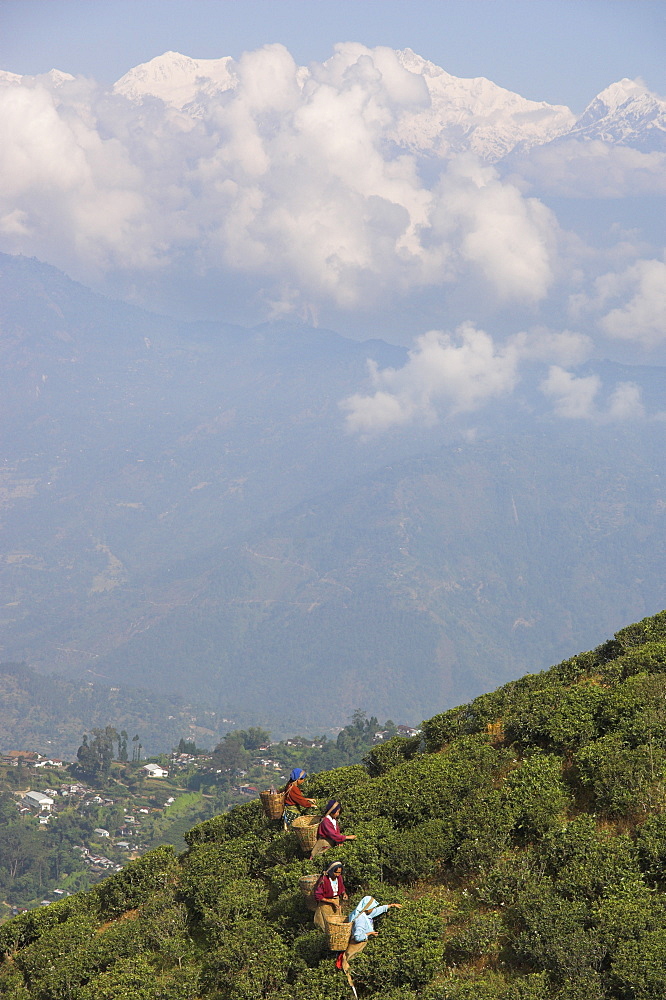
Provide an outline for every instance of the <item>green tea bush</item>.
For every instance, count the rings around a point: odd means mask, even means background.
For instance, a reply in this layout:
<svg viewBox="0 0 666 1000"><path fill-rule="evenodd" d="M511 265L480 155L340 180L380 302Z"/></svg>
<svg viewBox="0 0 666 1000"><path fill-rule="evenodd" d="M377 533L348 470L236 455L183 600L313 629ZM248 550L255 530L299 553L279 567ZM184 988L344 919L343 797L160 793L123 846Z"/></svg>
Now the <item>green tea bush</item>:
<svg viewBox="0 0 666 1000"><path fill-rule="evenodd" d="M491 957L497 957L505 931L503 918L501 913L492 912L473 912L462 927L447 940L445 948L445 959L453 963L461 963L485 954Z"/></svg>
<svg viewBox="0 0 666 1000"><path fill-rule="evenodd" d="M510 942L511 948L517 960L536 971L546 971L560 984L568 980L577 978L589 971L598 971L606 953L605 946L593 929L589 927L589 911L585 902L574 899L565 899L543 880L536 890L531 889L520 895L512 909L511 918L517 921L519 929Z"/></svg>
<svg viewBox="0 0 666 1000"><path fill-rule="evenodd" d="M597 713L606 695L605 690L595 685L579 684L567 689L551 680L548 686L517 703L505 721L506 739L530 746L561 751L573 750L588 743L598 735Z"/></svg>
<svg viewBox="0 0 666 1000"><path fill-rule="evenodd" d="M191 848L183 860L179 891L181 897L196 916L201 916L206 909L215 909L220 892L226 884L246 877L255 869L259 842L253 835L245 835L234 840L221 843L204 843Z"/></svg>
<svg viewBox="0 0 666 1000"><path fill-rule="evenodd" d="M572 803L571 795L562 778L562 760L553 754L533 754L522 761L519 767L508 773L503 789L502 802L512 814L514 830L524 842L539 839L561 822Z"/></svg>
<svg viewBox="0 0 666 1000"><path fill-rule="evenodd" d="M666 676L662 674L648 674L641 672L630 676L608 693L599 716L600 727L603 732L612 731L613 735L623 738L630 746L634 747L656 740L662 744L666 735ZM666 654L666 643L663 652Z"/></svg>
<svg viewBox="0 0 666 1000"><path fill-rule="evenodd" d="M648 817L644 824L638 828L635 841L640 865L650 884L662 886L666 880L666 813L660 814Z"/></svg>
<svg viewBox="0 0 666 1000"><path fill-rule="evenodd" d="M611 981L621 997L629 997L633 1000L662 1000L666 994L666 927L662 927L648 932L639 939L628 940L620 944L613 961L611 971Z"/></svg>
<svg viewBox="0 0 666 1000"><path fill-rule="evenodd" d="M481 905L490 906L511 906L521 894L530 888L535 888L543 874L544 865L538 853L532 849L521 850L513 849L500 855L482 876L474 891L474 895Z"/></svg>
<svg viewBox="0 0 666 1000"><path fill-rule="evenodd" d="M451 857L455 841L450 822L438 818L424 822L414 829L392 831L382 846L382 860L386 870L386 877L391 881L409 883L435 874Z"/></svg>
<svg viewBox="0 0 666 1000"><path fill-rule="evenodd" d="M652 642L666 642L666 611L661 611L655 615L644 619L637 623L628 626L616 633L615 638L622 648L626 650Z"/></svg>
<svg viewBox="0 0 666 1000"><path fill-rule="evenodd" d="M593 901L607 894L617 893L619 887L639 888L643 883L635 849L628 835L615 835L597 831L593 817L583 815L570 822L565 828L550 835L544 840L542 852L548 874L552 876L556 889L570 902Z"/></svg>
<svg viewBox="0 0 666 1000"><path fill-rule="evenodd" d="M452 857L452 863L457 873L465 875L479 872L493 864L507 847L514 824L514 814L504 799L501 790L491 789L472 797L457 813L451 820L455 839L455 845Z"/></svg>
<svg viewBox="0 0 666 1000"><path fill-rule="evenodd" d="M231 1000L253 997L271 997L289 1000L290 995L287 985L287 973L289 969L291 952L276 932L261 919L252 918L220 924L216 930L214 946L206 955L203 966L202 979L204 986L215 995L215 989L224 986L224 993L219 992Z"/></svg>
<svg viewBox="0 0 666 1000"><path fill-rule="evenodd" d="M574 756L573 761L580 786L593 796L593 807L603 815L609 817L634 817L645 814L659 807L664 803L666 795L666 753L661 747L653 745L630 747L618 733L611 733L582 749Z"/></svg>
<svg viewBox="0 0 666 1000"><path fill-rule="evenodd" d="M0 929L0 954L8 955L40 938L43 933L75 916L98 915L98 899L91 893L80 893L64 900L53 903L47 907L28 911L6 922Z"/></svg>
<svg viewBox="0 0 666 1000"><path fill-rule="evenodd" d="M436 906L430 900L424 900L417 904L406 904L402 910L391 910L377 922L378 937L371 940L367 947L351 964L354 981L365 989L382 993L394 987L406 987L417 992L430 982L441 968L443 959L443 923Z"/></svg>
<svg viewBox="0 0 666 1000"><path fill-rule="evenodd" d="M138 906L148 898L151 893L177 881L180 875L180 868L171 845L166 845L151 851L135 861L130 862L120 871L99 884L93 891L99 902L100 913L108 919Z"/></svg>
<svg viewBox="0 0 666 1000"><path fill-rule="evenodd" d="M93 941L97 928L96 920L89 915L72 915L69 919L46 930L39 939L21 950L14 958L15 967L20 970L26 983L36 997L59 998L67 995L73 983L77 985L86 977L86 969L81 969L80 953ZM62 982L64 971L66 983Z"/></svg>
<svg viewBox="0 0 666 1000"><path fill-rule="evenodd" d="M164 995L156 981L155 972L148 960L140 955L118 959L110 969L99 975L90 983L77 993L77 1000L161 1000Z"/></svg>
<svg viewBox="0 0 666 1000"><path fill-rule="evenodd" d="M411 759L421 751L422 739L420 735L412 738L394 737L372 748L364 759L363 763L371 777L377 777L386 773L399 764Z"/></svg>
<svg viewBox="0 0 666 1000"><path fill-rule="evenodd" d="M359 764L335 769L329 772L321 772L308 778L308 797L317 798L322 808L329 799L335 798L340 801L347 814L355 802L365 794L365 787L370 781L370 777L364 766Z"/></svg>
<svg viewBox="0 0 666 1000"><path fill-rule="evenodd" d="M202 843L221 842L248 834L254 834L260 836L269 836L271 830L270 823L265 816L259 799L236 807L229 812L216 816L197 825L184 835L185 841L191 846Z"/></svg>

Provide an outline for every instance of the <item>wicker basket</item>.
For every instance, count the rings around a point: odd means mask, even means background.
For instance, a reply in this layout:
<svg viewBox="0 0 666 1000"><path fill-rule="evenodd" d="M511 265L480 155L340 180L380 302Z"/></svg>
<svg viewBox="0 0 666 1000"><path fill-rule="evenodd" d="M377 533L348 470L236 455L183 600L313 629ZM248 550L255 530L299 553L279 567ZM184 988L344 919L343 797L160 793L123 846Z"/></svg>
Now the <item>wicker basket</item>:
<svg viewBox="0 0 666 1000"><path fill-rule="evenodd" d="M345 951L348 947L351 935L352 923L346 922L342 914L336 914L333 919L326 919L326 933L328 946L331 951Z"/></svg>
<svg viewBox="0 0 666 1000"><path fill-rule="evenodd" d="M292 824L292 830L296 833L301 849L306 852L311 851L315 845L317 840L317 830L322 818L319 816L300 816L295 819Z"/></svg>
<svg viewBox="0 0 666 1000"><path fill-rule="evenodd" d="M308 908L314 912L317 906L317 903L314 897L314 889L321 876L317 875L307 875L299 878L299 888Z"/></svg>
<svg viewBox="0 0 666 1000"><path fill-rule="evenodd" d="M280 819L284 811L285 792L272 792L267 790L260 792L260 799L266 816L270 819Z"/></svg>

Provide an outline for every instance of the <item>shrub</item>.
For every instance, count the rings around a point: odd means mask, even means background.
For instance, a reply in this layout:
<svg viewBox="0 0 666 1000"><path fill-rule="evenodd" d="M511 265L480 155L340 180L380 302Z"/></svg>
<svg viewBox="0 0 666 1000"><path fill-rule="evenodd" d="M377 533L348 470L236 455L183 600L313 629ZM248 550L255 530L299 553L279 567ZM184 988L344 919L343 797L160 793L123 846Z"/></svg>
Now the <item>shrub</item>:
<svg viewBox="0 0 666 1000"><path fill-rule="evenodd" d="M578 779L582 788L592 793L594 807L606 817L637 816L660 806L665 801L666 753L660 746L650 746L629 747L619 735L612 733L580 750L573 758Z"/></svg>
<svg viewBox="0 0 666 1000"><path fill-rule="evenodd" d="M547 870L554 879L557 890L570 901L591 901L608 894L615 894L620 886L638 889L643 884L635 850L628 836L597 832L593 817L581 816L569 823L566 828L548 836L544 842L543 853Z"/></svg>
<svg viewBox="0 0 666 1000"><path fill-rule="evenodd" d="M143 903L153 892L177 881L180 874L180 868L171 845L166 845L153 850L135 861L130 862L119 872L111 876L94 889L91 893L98 898L101 913L108 919L118 915Z"/></svg>
<svg viewBox="0 0 666 1000"><path fill-rule="evenodd" d="M662 813L650 816L638 830L636 838L636 847L641 868L652 883L663 883L666 879L666 814Z"/></svg>
<svg viewBox="0 0 666 1000"><path fill-rule="evenodd" d="M477 912L471 914L466 923L452 936L447 940L445 948L445 958L455 963L463 962L487 954L498 955L501 939L504 933L504 924L501 914L494 912Z"/></svg>
<svg viewBox="0 0 666 1000"><path fill-rule="evenodd" d="M666 641L666 611L662 611L655 615L645 618L639 622L628 626L616 633L615 638L622 648L626 650L655 641L662 642Z"/></svg>
<svg viewBox="0 0 666 1000"><path fill-rule="evenodd" d="M511 945L516 958L536 971L549 972L559 984L599 968L606 952L604 945L592 929L588 929L588 909L584 902L564 898L544 881L536 890L529 890L520 896L513 909L513 917L518 919L520 929L512 940Z"/></svg>
<svg viewBox="0 0 666 1000"><path fill-rule="evenodd" d="M207 843L199 844L189 850L184 860L180 882L180 895L195 915L200 916L208 909L215 909L221 890L228 883L244 878L250 874L256 864L257 840L251 834L223 843Z"/></svg>
<svg viewBox="0 0 666 1000"><path fill-rule="evenodd" d="M372 748L362 762L372 778L386 773L399 764L414 757L420 752L422 744L421 735L412 738L394 737Z"/></svg>
<svg viewBox="0 0 666 1000"><path fill-rule="evenodd" d="M259 800L235 807L227 813L216 816L197 825L187 832L183 837L189 846L202 843L221 842L248 834L265 835L269 833L269 822L266 818Z"/></svg>
<svg viewBox="0 0 666 1000"><path fill-rule="evenodd" d="M383 862L387 870L387 877L392 881L404 882L408 883L434 874L442 864L450 859L454 844L454 836L449 822L439 819L427 820L416 828L409 830L392 831L383 844L382 849Z"/></svg>
<svg viewBox="0 0 666 1000"><path fill-rule="evenodd" d="M431 901L424 900L419 904L406 904L402 910L392 910L375 925L379 935L353 963L353 979L367 989L384 992L393 987L404 986L417 991L425 986L440 969L443 958L442 934L443 930L442 919Z"/></svg>
<svg viewBox="0 0 666 1000"><path fill-rule="evenodd" d="M513 815L514 829L524 841L542 838L546 832L554 828L563 818L563 814L571 804L571 796L562 779L562 764L559 757L546 754L533 754L525 759L518 768L509 772L505 782L502 799Z"/></svg>
<svg viewBox="0 0 666 1000"><path fill-rule="evenodd" d="M623 942L619 947L612 964L611 975L612 981L622 995L637 1000L662 1000L666 993L666 928L662 926L643 935L640 939Z"/></svg>

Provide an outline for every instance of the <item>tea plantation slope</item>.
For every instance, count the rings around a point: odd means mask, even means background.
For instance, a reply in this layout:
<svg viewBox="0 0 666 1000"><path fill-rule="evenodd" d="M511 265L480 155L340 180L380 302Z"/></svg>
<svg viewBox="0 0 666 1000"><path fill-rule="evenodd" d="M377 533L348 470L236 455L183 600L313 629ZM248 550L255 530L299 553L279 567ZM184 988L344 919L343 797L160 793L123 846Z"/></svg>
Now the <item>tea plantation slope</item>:
<svg viewBox="0 0 666 1000"><path fill-rule="evenodd" d="M663 1000L666 982L666 611L622 630L606 644L426 721L421 738L392 740L373 749L365 764L317 774L307 787L321 801L334 794L343 804L344 829L359 836L328 856L342 861L352 901L369 891L384 902L402 902L378 922L379 935L351 965L359 997L400 1000ZM189 848L180 858L160 847L88 892L22 915L0 928L0 998L47 1000L337 1000L352 995L299 893L298 879L323 867L304 858L294 836L264 818L256 801L198 825L187 836Z"/></svg>

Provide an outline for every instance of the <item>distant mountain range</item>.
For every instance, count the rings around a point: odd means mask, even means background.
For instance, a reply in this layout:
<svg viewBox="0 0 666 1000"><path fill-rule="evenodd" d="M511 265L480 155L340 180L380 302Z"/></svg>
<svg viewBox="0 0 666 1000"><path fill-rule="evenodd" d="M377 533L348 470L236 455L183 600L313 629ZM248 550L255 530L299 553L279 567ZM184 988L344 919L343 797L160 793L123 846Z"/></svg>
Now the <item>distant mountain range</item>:
<svg viewBox="0 0 666 1000"><path fill-rule="evenodd" d="M402 109L397 125L390 126L384 138L400 147L442 158L469 150L489 162L496 162L513 151L568 138L593 139L630 146L646 152L666 150L666 103L638 82L626 78L611 84L592 100L578 118L568 107L529 100L482 77L466 79L453 76L408 48L398 51L373 49L374 61L381 65L383 50L396 56L399 63L414 79L413 98L409 106ZM232 58L196 59L170 51L128 71L113 87L113 92L137 104L155 97L179 113L179 128L187 130L187 120L200 118L211 100L220 100L238 86L238 66ZM53 89L74 78L70 74L55 69L43 77ZM21 76L2 70L0 83L20 83ZM312 70L302 67L299 71L300 86L306 86Z"/></svg>
<svg viewBox="0 0 666 1000"><path fill-rule="evenodd" d="M2 660L24 660L38 670L180 696L221 713L289 732L345 723L355 707L410 723L522 674L546 667L574 649L591 647L625 623L666 607L664 520L666 513L664 422L589 423L553 418L537 388L544 371L534 367L510 402L490 407L463 436L461 425L391 433L366 443L345 434L339 401L364 383L368 356L383 366L403 364L407 352L379 341L356 343L331 332L285 322L248 330L221 324L181 324L96 295L36 260L0 255L0 405L4 429L0 490ZM576 374L598 374L606 387L627 380L639 385L648 411L663 407L664 369L589 363Z"/></svg>
<svg viewBox="0 0 666 1000"><path fill-rule="evenodd" d="M490 162L496 162L517 148L524 149L567 138L594 139L631 146L646 152L666 149L666 104L640 84L627 78L612 84L599 94L578 118L568 107L528 100L483 78L463 79L455 77L407 48L396 53L400 64L424 85L421 95L415 90L413 105L401 113L399 123L390 129L385 138L401 147L438 156L470 151ZM168 52L132 69L115 84L114 91L136 102L155 96L186 116L200 117L204 106L212 98L234 90L238 82L234 61L230 58L198 60L173 52ZM303 67L300 78L302 86L306 84L310 72ZM381 50L375 50L375 60L381 61Z"/></svg>

